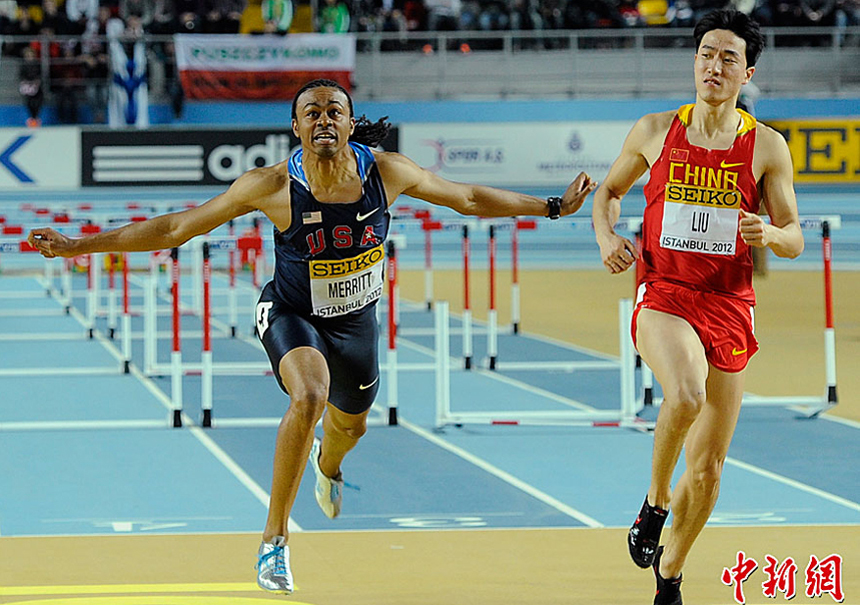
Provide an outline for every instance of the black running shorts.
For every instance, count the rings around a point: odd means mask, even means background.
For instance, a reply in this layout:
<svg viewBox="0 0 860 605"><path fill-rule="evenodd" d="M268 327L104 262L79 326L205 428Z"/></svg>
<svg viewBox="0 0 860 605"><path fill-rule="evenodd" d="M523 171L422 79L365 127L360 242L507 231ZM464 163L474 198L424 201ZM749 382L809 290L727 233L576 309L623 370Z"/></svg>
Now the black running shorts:
<svg viewBox="0 0 860 605"><path fill-rule="evenodd" d="M327 360L330 377L329 402L343 412L351 414L360 414L370 408L378 391L379 383L378 350L379 329L374 304L356 313L329 318L323 318L297 312L277 296L274 286L272 281L264 287L256 308L255 317L257 333L267 353L279 384L284 391L288 392L279 375L279 363L285 354L298 347L311 347L320 351Z"/></svg>

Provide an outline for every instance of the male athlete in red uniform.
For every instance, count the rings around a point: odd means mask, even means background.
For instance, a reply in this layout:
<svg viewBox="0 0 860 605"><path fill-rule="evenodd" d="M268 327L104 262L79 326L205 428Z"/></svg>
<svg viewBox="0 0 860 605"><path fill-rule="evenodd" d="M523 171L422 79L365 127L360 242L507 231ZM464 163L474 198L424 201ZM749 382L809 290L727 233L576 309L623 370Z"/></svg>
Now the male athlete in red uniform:
<svg viewBox="0 0 860 605"><path fill-rule="evenodd" d="M777 256L795 258L805 247L798 220L791 159L783 137L735 106L742 86L751 80L764 41L757 24L744 14L733 10L719 10L704 17L695 27L696 52L694 66L697 101L676 111L645 115L631 130L619 156L594 198L593 221L603 263L612 274L625 272L637 259L642 266L632 329L637 348L663 387L664 397L655 429L651 484L641 511L627 538L632 560L642 568L653 567L658 585L654 605L681 605L681 571L690 549L716 504L722 469L741 406L746 364L758 347L754 332L751 246L771 248ZM632 242L615 234L613 227L619 216L621 199L647 169L651 176L644 190L646 201L641 255ZM685 452L686 469L672 492L670 482L682 448ZM660 534L671 503L673 527L665 546L659 546ZM762 203L771 219L767 224L757 214Z"/></svg>

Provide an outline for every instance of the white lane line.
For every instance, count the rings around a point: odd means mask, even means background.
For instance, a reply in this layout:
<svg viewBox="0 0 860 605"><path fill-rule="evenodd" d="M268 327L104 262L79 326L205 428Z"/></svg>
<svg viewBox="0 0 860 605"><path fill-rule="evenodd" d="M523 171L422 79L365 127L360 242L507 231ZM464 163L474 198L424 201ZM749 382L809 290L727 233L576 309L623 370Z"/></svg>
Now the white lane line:
<svg viewBox="0 0 860 605"><path fill-rule="evenodd" d="M397 420L399 425L432 443L452 453L500 479L562 513L571 517L592 528L600 528L605 526L588 515L569 506L501 469L474 455L461 448L450 443L428 431L401 418Z"/></svg>
<svg viewBox="0 0 860 605"><path fill-rule="evenodd" d="M789 478L741 461L727 456L726 463L736 467L799 490L821 498L854 511L860 512L860 504Z"/></svg>
<svg viewBox="0 0 860 605"><path fill-rule="evenodd" d="M856 429L860 429L860 422L853 420L844 418L830 414L820 414L817 418L841 424Z"/></svg>

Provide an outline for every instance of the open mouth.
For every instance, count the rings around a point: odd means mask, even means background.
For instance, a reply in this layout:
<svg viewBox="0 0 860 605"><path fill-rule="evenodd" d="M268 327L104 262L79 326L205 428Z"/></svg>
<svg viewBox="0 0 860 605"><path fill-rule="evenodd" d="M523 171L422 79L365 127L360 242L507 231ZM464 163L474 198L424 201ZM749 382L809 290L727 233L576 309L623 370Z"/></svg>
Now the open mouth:
<svg viewBox="0 0 860 605"><path fill-rule="evenodd" d="M717 87L721 85L720 81L716 79L710 78L704 79L704 83L709 86L713 86Z"/></svg>
<svg viewBox="0 0 860 605"><path fill-rule="evenodd" d="M325 143L332 143L336 142L337 138L335 134L326 130L315 135L312 139L316 142Z"/></svg>

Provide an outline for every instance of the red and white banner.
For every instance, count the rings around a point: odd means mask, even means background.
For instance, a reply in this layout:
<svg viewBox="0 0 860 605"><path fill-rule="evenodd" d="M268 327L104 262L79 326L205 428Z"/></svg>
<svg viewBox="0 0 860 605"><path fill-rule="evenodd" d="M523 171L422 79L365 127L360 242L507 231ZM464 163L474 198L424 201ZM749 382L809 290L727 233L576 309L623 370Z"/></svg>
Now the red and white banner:
<svg viewBox="0 0 860 605"><path fill-rule="evenodd" d="M355 65L355 37L350 34L292 34L288 36L248 36L185 34L175 36L176 59L184 92L188 99L253 100L289 100L309 79L324 78L334 80L348 90Z"/></svg>

